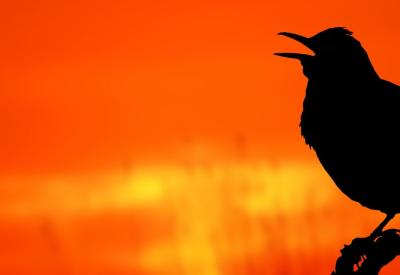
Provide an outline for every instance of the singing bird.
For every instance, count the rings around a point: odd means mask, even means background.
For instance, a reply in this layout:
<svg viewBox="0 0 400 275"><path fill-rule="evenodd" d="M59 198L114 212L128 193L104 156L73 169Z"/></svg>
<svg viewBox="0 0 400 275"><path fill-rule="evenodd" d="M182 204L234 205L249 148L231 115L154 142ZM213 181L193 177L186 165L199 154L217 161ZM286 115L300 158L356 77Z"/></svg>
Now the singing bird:
<svg viewBox="0 0 400 275"><path fill-rule="evenodd" d="M302 134L306 143L315 151L319 161L341 191L351 199L370 209L379 210L386 214L385 218L371 234L370 238L379 235L385 226L400 210L400 87L379 77L374 68L364 48L348 29L340 27L327 29L311 37L305 37L294 33L282 32L278 34L298 41L311 50L315 54L287 53L274 53L279 56L299 60L302 65L304 74L308 79L300 125Z"/></svg>

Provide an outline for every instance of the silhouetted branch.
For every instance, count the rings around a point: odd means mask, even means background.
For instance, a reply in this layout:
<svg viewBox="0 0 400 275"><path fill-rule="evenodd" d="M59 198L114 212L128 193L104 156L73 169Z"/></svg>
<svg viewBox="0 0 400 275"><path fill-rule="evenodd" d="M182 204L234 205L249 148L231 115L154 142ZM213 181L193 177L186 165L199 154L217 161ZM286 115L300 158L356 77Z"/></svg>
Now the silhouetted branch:
<svg viewBox="0 0 400 275"><path fill-rule="evenodd" d="M335 270L331 275L350 275L354 274L361 275L378 275L383 266L389 263L398 255L400 255L400 230L394 229L390 229L384 231L375 238L373 240L371 237L365 238L355 238L350 245L346 245L341 251L341 255L337 260Z"/></svg>

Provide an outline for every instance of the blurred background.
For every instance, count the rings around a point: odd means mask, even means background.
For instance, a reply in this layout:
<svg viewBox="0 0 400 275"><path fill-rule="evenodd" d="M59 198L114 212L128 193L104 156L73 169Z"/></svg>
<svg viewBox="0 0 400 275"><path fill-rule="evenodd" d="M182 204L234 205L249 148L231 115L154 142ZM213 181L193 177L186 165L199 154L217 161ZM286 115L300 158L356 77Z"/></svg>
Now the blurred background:
<svg viewBox="0 0 400 275"><path fill-rule="evenodd" d="M328 27L345 26L352 30L362 42L381 76L398 84L400 56L398 1L367 2L363 1L208 1L59 1L9 1L2 3L0 11L0 111L0 273L10 275L38 274L93 275L241 275L330 274L342 247L356 237L366 236L385 217L382 213L366 209L341 194L320 165L315 155L303 142L298 126L306 82L298 62L272 56L275 51L308 51L294 42L275 35L282 30L310 36ZM394 260L381 274L397 274L400 262ZM400 226L396 219L389 226Z"/></svg>

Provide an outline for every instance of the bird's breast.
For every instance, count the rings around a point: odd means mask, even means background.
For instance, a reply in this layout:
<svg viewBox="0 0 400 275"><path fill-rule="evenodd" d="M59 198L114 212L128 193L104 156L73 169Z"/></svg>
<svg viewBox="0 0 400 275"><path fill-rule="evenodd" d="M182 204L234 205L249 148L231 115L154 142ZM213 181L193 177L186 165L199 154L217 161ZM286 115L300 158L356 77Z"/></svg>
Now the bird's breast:
<svg viewBox="0 0 400 275"><path fill-rule="evenodd" d="M343 139L340 137L356 134L354 126L360 115L364 112L365 104L358 104L356 98L352 98L348 95L355 92L345 85L340 85L337 83L329 85L318 85L318 83L309 82L303 104L303 109L300 123L301 133L304 138L306 143L315 149L326 144L328 147L333 142L338 142Z"/></svg>

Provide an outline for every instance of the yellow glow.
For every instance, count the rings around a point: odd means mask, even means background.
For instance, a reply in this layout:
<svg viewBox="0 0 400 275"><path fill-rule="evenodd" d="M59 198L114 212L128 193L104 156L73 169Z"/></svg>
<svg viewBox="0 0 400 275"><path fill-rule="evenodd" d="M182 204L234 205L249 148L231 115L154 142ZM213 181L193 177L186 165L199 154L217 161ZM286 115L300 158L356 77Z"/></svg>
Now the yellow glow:
<svg viewBox="0 0 400 275"><path fill-rule="evenodd" d="M309 166L290 165L274 169L267 165L265 165L250 172L248 168L236 167L239 171L245 169L242 173L245 181L247 192L243 192L239 193L238 202L243 208L254 214L266 214L273 215L279 212L291 213L302 212L312 204L313 207L320 207L329 203L332 198L331 188L327 188L326 184L330 184L326 174L319 167Z"/></svg>
<svg viewBox="0 0 400 275"><path fill-rule="evenodd" d="M322 182L327 179L319 175L319 171L311 166L297 165L274 168L265 163L235 163L231 164L205 167L195 166L188 170L174 168L168 169L160 169L161 174L164 174L165 184L166 199L174 218L175 235L170 238L169 242L161 241L143 250L140 255L140 263L144 270L153 271L171 269L171 263L179 263L179 269L182 274L209 275L215 275L222 274L221 264L228 261L239 262L239 268L236 274L245 274L246 265L242 260L252 256L256 256L263 252L265 248L272 244L261 225L250 217L255 216L274 217L283 213L288 216L304 211L310 203L319 206L329 205L331 199L330 192ZM296 237L296 231L288 232L288 248L295 250L298 246L299 241ZM319 195L317 199L310 201L310 198L316 191Z"/></svg>
<svg viewBox="0 0 400 275"><path fill-rule="evenodd" d="M110 202L110 206L125 207L133 207L143 205L153 205L158 203L162 200L165 195L165 183L160 175L156 173L151 173L148 171L139 171L130 177L130 176L122 178L120 182L114 185L114 187L110 186L109 195L112 199Z"/></svg>
<svg viewBox="0 0 400 275"><path fill-rule="evenodd" d="M179 274L202 275L217 275L226 274L225 268L234 265L235 275L247 275L248 260L262 259L262 266L268 266L273 274L279 274L280 263L296 253L312 258L318 244L318 250L337 248L338 234L344 228L348 228L339 243L349 241L355 230L368 232L373 227L367 223L372 220L377 223L381 217L374 212L376 220L366 219L367 215L354 220L354 211L360 211L355 203L342 198L339 205L336 198L340 193L319 166L300 164L271 165L265 162L238 161L234 162L202 161L187 164L170 164L135 167L132 171L117 171L99 176L88 176L77 178L57 178L43 179L31 190L23 190L24 183L22 179L14 184L20 186L21 196L9 202L1 202L2 216L23 217L37 217L39 225L45 220L45 228L53 229L55 235L64 236L82 252L84 247L91 247L99 255L106 255L107 251L100 251L102 238L116 238L118 246L114 248L120 257L110 257L100 261L125 268L130 267L139 267L150 274L174 275ZM85 226L79 227L78 221L94 219L95 232L104 227L105 233L98 232L98 238L89 242L91 236L81 237L80 232L85 232ZM136 226L145 227L138 239L146 238L146 245L133 248L136 241L126 245L125 240L136 239ZM104 223L103 218L113 212L116 220L109 224ZM288 274L301 274L292 269ZM87 253L75 252L85 258ZM371 218L373 213L365 209ZM345 210L348 203L351 211Z"/></svg>
<svg viewBox="0 0 400 275"><path fill-rule="evenodd" d="M205 207L213 209L211 213L207 212L208 219L226 207L237 207L251 214L268 214L272 215L278 212L286 212L301 211L310 204L321 206L329 202L331 198L332 190L326 187L331 185L330 181L323 171L318 167L303 165L289 165L277 167L273 167L266 163L240 163L228 164L219 163L209 166L199 166L185 167L178 165L162 165L150 167L139 167L133 171L126 174L119 172L85 179L67 178L60 179L56 178L44 180L27 200L17 200L8 206L14 210L19 209L20 213L51 211L52 213L79 214L82 210L94 212L109 208L132 208L144 206L158 206L165 203L182 210L189 209L203 213ZM312 195L318 192L318 196Z"/></svg>

